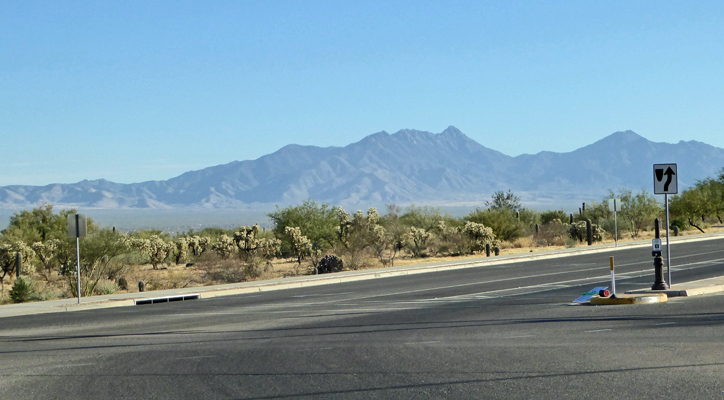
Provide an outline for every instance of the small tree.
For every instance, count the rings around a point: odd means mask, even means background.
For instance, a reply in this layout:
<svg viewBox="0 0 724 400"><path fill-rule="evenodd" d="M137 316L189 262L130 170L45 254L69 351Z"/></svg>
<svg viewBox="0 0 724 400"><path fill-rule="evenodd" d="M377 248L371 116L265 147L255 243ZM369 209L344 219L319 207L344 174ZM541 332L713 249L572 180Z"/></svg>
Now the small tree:
<svg viewBox="0 0 724 400"><path fill-rule="evenodd" d="M498 191L493 194L490 201L486 201L485 205L488 209L495 210L509 210L515 212L522 210L521 201L520 197L514 195L509 189L508 192Z"/></svg>
<svg viewBox="0 0 724 400"><path fill-rule="evenodd" d="M654 220L661 211L661 207L655 197L644 190L637 194L633 194L630 190L622 189L617 197L621 199L621 210L619 214L628 226L629 232L632 238L638 237L642 229L652 225ZM611 198L615 197L611 194Z"/></svg>

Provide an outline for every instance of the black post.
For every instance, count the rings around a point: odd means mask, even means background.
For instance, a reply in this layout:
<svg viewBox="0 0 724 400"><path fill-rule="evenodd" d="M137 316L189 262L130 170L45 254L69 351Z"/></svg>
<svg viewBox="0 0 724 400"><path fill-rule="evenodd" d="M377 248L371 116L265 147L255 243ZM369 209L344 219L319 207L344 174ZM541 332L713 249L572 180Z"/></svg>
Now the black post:
<svg viewBox="0 0 724 400"><path fill-rule="evenodd" d="M485 246L486 257L490 257L491 253L491 247L489 243L486 243Z"/></svg>
<svg viewBox="0 0 724 400"><path fill-rule="evenodd" d="M22 272L22 257L20 252L17 252L16 255L16 277L20 277Z"/></svg>
<svg viewBox="0 0 724 400"><path fill-rule="evenodd" d="M675 225L673 229L674 233L674 236L679 236L679 229L677 225Z"/></svg>
<svg viewBox="0 0 724 400"><path fill-rule="evenodd" d="M494 249L494 252L495 256L498 256L500 251L500 249L497 245Z"/></svg>
<svg viewBox="0 0 724 400"><path fill-rule="evenodd" d="M586 219L586 225L587 243L590 247L592 244L593 237L592 236L592 225L590 219Z"/></svg>
<svg viewBox="0 0 724 400"><path fill-rule="evenodd" d="M539 232L539 224L535 224L535 233L538 234Z"/></svg>
<svg viewBox="0 0 724 400"><path fill-rule="evenodd" d="M661 255L661 251L654 251L653 254L654 258L655 276L655 282L653 286L652 285L652 290L663 290L667 289L667 285L664 279L663 259ZM655 221L655 238L660 240L660 223L658 217Z"/></svg>
<svg viewBox="0 0 724 400"><path fill-rule="evenodd" d="M569 224L573 224L573 214L570 214L570 220Z"/></svg>

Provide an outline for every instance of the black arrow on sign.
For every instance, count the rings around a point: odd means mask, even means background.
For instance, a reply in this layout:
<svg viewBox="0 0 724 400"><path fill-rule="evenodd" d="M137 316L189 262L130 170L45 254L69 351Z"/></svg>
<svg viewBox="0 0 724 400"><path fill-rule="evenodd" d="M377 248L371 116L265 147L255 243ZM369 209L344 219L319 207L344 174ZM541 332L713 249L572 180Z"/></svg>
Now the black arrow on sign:
<svg viewBox="0 0 724 400"><path fill-rule="evenodd" d="M664 174L667 176L667 179L664 185L664 190L666 193L669 189L669 186L673 179L673 175L675 175L675 173L669 166Z"/></svg>

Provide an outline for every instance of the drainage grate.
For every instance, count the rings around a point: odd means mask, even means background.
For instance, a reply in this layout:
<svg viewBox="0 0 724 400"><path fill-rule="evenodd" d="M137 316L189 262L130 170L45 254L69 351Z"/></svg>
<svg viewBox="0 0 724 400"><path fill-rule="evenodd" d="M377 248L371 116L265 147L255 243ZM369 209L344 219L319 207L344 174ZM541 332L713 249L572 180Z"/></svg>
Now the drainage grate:
<svg viewBox="0 0 724 400"><path fill-rule="evenodd" d="M134 300L135 305L154 304L159 303L165 303L178 301L193 300L200 298L200 294L196 293L197 294L189 294L173 296L169 296L156 298L144 299Z"/></svg>

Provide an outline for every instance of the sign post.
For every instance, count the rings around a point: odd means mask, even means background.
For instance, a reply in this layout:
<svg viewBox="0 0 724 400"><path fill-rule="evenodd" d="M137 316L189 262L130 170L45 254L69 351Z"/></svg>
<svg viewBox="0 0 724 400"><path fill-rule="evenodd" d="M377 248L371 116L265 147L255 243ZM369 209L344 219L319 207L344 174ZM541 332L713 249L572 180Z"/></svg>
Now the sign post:
<svg viewBox="0 0 724 400"><path fill-rule="evenodd" d="M677 164L673 163L674 164L653 164L654 176L654 194L664 194L666 221L666 236L667 256L666 260L668 280L668 286L671 287L671 274L669 232L669 207L668 194L678 194L678 183Z"/></svg>
<svg viewBox="0 0 724 400"><path fill-rule="evenodd" d="M615 229L615 247L617 247L617 238L618 234L617 229L617 211L619 210L620 206L620 199L612 198L614 199L609 199L609 211L613 211L614 215Z"/></svg>
<svg viewBox="0 0 724 400"><path fill-rule="evenodd" d="M76 239L77 270L77 292L78 302L80 305L81 299L81 281L80 264L79 241L80 236L85 238L87 227L85 214L76 214L68 216L68 225L67 223L69 237Z"/></svg>

